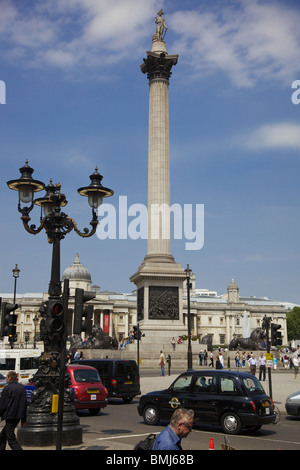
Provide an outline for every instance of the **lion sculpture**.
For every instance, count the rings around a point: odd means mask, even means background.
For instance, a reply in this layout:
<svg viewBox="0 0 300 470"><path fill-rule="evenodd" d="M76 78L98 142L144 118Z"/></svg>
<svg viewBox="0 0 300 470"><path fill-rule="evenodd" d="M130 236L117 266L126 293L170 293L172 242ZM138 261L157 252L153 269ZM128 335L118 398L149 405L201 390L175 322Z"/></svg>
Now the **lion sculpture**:
<svg viewBox="0 0 300 470"><path fill-rule="evenodd" d="M250 350L256 350L265 349L265 346L263 346L263 341L266 337L266 335L263 329L259 327L252 331L249 338L236 338L232 339L229 345L229 350L235 350L238 348Z"/></svg>
<svg viewBox="0 0 300 470"><path fill-rule="evenodd" d="M70 351L72 352L78 349L118 349L118 342L116 338L109 336L103 332L102 328L95 325L93 325L91 334L84 342L79 335L72 335L71 340Z"/></svg>

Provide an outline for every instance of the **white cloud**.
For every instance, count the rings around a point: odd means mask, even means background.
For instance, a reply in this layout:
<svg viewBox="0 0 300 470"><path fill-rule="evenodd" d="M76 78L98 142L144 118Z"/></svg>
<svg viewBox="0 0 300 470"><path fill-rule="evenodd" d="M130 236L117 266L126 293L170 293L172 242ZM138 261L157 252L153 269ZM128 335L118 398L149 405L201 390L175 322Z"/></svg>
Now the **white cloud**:
<svg viewBox="0 0 300 470"><path fill-rule="evenodd" d="M209 4L210 11L182 11L174 13L169 21L170 25L180 37L176 43L177 48L190 73L199 76L214 72L223 72L228 75L235 86L242 87L254 86L260 80L273 80L290 81L300 70L300 11L289 9L283 4L261 0L236 0L216 10Z"/></svg>
<svg viewBox="0 0 300 470"><path fill-rule="evenodd" d="M289 123L280 123L276 124L264 125L257 129L249 136L245 138L244 143L248 148L253 149L283 149L283 148L300 150L300 125L293 124Z"/></svg>
<svg viewBox="0 0 300 470"><path fill-rule="evenodd" d="M146 37L151 38L155 27L153 18L160 4L159 0L116 0L112 1L102 0L42 0L31 3L30 9L26 7L26 2L2 0L1 7L0 32L0 41L5 45L6 59L13 61L22 58L30 65L41 66L49 64L64 68L71 66L109 64L117 61L137 51L143 44Z"/></svg>
<svg viewBox="0 0 300 470"><path fill-rule="evenodd" d="M180 60L188 76L196 78L210 74L226 74L236 87L252 87L260 80L278 80L292 82L300 71L300 10L289 8L282 2L263 0L240 0L199 2L195 0L195 10L191 11L186 10L171 12L174 7L172 3L165 16L169 29L166 41L169 50L180 55ZM151 37L155 30L154 17L159 8L163 7L164 0L37 0L29 5L26 1L12 0L1 0L0 39L2 46L2 59L14 61L23 59L28 65L41 66L49 65L67 69L74 67L102 67L115 63L132 55L141 56L151 47ZM176 38L175 43L171 43L172 36Z"/></svg>

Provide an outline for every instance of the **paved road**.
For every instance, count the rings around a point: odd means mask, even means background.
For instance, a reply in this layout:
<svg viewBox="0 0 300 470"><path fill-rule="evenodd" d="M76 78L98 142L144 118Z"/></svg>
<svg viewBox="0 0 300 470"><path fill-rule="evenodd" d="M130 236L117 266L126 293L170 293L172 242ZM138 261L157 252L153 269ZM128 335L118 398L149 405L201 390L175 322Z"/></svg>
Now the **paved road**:
<svg viewBox="0 0 300 470"><path fill-rule="evenodd" d="M136 407L139 399L135 399L130 405L123 404L122 400L112 400L99 416L91 417L85 410L80 413L80 420L83 427L83 442L80 446L65 447L64 450L99 450L114 451L123 450L132 451L134 444L143 438L151 432L159 433L167 423L161 423L157 426L149 426L145 425L142 418L138 415ZM285 412L285 400L288 395L300 389L300 379L295 380L292 371L273 371L272 378L273 399L283 414L278 425L265 426L256 434L249 433L238 436L230 436L230 445L238 450L275 450L279 449L286 450L300 450L299 432L300 426L300 418L286 417ZM219 451L224 440L224 435L219 428L197 425L187 439L183 441L183 450L207 450L211 438L213 438L215 449ZM170 376L160 377L158 371L141 371L141 387L142 393L167 388L176 377L180 370ZM268 394L268 381L262 382ZM41 450L51 450L55 448L45 448Z"/></svg>

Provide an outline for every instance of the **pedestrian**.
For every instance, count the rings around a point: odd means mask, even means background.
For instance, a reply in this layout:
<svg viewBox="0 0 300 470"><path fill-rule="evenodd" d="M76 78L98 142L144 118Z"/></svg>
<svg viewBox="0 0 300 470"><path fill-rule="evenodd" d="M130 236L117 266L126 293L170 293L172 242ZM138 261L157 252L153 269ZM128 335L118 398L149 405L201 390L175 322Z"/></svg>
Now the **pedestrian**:
<svg viewBox="0 0 300 470"><path fill-rule="evenodd" d="M161 376L164 376L165 366L165 357L163 351L160 351L160 360L159 364L161 368Z"/></svg>
<svg viewBox="0 0 300 470"><path fill-rule="evenodd" d="M200 350L199 355L199 365L202 366L203 364L204 354L202 350Z"/></svg>
<svg viewBox="0 0 300 470"><path fill-rule="evenodd" d="M207 360L208 354L206 350L204 350L204 356L203 360L204 362L204 366L207 366Z"/></svg>
<svg viewBox="0 0 300 470"><path fill-rule="evenodd" d="M286 353L283 358L284 366L285 370L288 369L289 365L289 358Z"/></svg>
<svg viewBox="0 0 300 470"><path fill-rule="evenodd" d="M277 359L274 355L273 358L273 367L275 371L277 368Z"/></svg>
<svg viewBox="0 0 300 470"><path fill-rule="evenodd" d="M210 353L210 360L209 367L212 366L210 367L214 368L214 356L212 350Z"/></svg>
<svg viewBox="0 0 300 470"><path fill-rule="evenodd" d="M218 369L222 369L223 368L222 366L221 359L221 355L217 355L216 360L216 367L214 368Z"/></svg>
<svg viewBox="0 0 300 470"><path fill-rule="evenodd" d="M294 372L295 379L297 379L299 367L299 356L294 356L292 359L293 362Z"/></svg>
<svg viewBox="0 0 300 470"><path fill-rule="evenodd" d="M179 408L172 414L169 425L162 431L156 439L152 448L152 450L182 450L181 443L181 439L186 438L192 430L193 425L194 411L183 408Z"/></svg>
<svg viewBox="0 0 300 470"><path fill-rule="evenodd" d="M260 356L258 361L259 369L259 379L260 381L263 377L263 381L265 381L266 377L266 358L263 353L262 351L260 354Z"/></svg>
<svg viewBox="0 0 300 470"><path fill-rule="evenodd" d="M220 353L219 356L220 365L220 369L223 369L224 367L224 359L222 353Z"/></svg>
<svg viewBox="0 0 300 470"><path fill-rule="evenodd" d="M256 372L257 361L256 360L254 354L251 354L250 359L248 361L250 368L250 373L255 376Z"/></svg>
<svg viewBox="0 0 300 470"><path fill-rule="evenodd" d="M240 358L240 354L238 350L235 354L235 361L236 367L241 367Z"/></svg>
<svg viewBox="0 0 300 470"><path fill-rule="evenodd" d="M6 380L7 384L3 390L0 399L0 412L1 420L5 420L5 425L0 434L0 450L5 450L6 446L7 442L12 450L23 450L15 435L15 429L21 420L22 427L26 424L27 401L26 391L25 387L17 382L17 374L14 370L7 373Z"/></svg>
<svg viewBox="0 0 300 470"><path fill-rule="evenodd" d="M175 351L176 342L174 337L172 337L171 344L173 348L173 351Z"/></svg>
<svg viewBox="0 0 300 470"><path fill-rule="evenodd" d="M242 355L242 367L245 367L246 356L246 352L243 352Z"/></svg>

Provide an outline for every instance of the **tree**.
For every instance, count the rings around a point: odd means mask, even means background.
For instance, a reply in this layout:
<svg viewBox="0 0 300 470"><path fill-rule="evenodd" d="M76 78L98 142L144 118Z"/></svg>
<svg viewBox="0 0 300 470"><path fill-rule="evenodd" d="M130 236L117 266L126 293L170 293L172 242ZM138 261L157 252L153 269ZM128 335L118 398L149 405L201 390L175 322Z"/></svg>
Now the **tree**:
<svg viewBox="0 0 300 470"><path fill-rule="evenodd" d="M300 307L296 306L291 311L287 313L287 328L288 340L290 341L294 339L299 339L300 337Z"/></svg>

